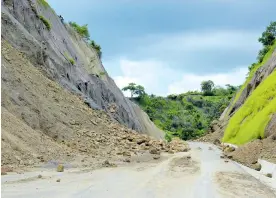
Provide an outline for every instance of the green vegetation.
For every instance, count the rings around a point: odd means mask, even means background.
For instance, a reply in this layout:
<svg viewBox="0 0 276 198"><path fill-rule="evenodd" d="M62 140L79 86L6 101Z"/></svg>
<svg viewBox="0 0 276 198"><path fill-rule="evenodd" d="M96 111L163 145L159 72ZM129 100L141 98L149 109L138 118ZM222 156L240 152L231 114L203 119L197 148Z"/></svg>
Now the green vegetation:
<svg viewBox="0 0 276 198"><path fill-rule="evenodd" d="M132 99L134 95L137 95L138 98L140 98L146 94L143 86L139 85L137 85L134 83L128 83L130 84L122 89L124 91L130 91L131 95L131 97Z"/></svg>
<svg viewBox="0 0 276 198"><path fill-rule="evenodd" d="M258 55L258 59L257 57L259 63L263 62L263 60L265 56L269 51L273 45L276 38L276 20L275 22L271 22L270 24L262 34L262 36L257 40L263 44L263 49L261 49Z"/></svg>
<svg viewBox="0 0 276 198"><path fill-rule="evenodd" d="M203 94L207 96L208 95L212 95L212 90L214 86L214 83L210 80L206 81L203 81L201 84L201 89L203 93Z"/></svg>
<svg viewBox="0 0 276 198"><path fill-rule="evenodd" d="M90 42L90 46L95 49L100 59L101 59L102 52L101 51L101 46L96 44L94 40L91 40Z"/></svg>
<svg viewBox="0 0 276 198"><path fill-rule="evenodd" d="M85 39L89 40L90 36L88 29L88 25L86 24L82 26L79 25L75 22L69 22L70 26L74 28L79 35Z"/></svg>
<svg viewBox="0 0 276 198"><path fill-rule="evenodd" d="M233 143L238 145L243 144L252 140L264 138L265 129L271 118L271 115L276 112L276 72L274 71L256 88L246 100L245 102L231 118L225 131L223 139L223 142L228 142ZM257 58L258 62L252 64L249 68L249 73L247 79L238 92L235 97L231 109L230 107L228 113L230 112L233 106L239 98L244 89L248 84L259 68L260 68L268 61L276 47L276 22L271 22L270 24L262 34L259 40L263 45L263 49L261 49Z"/></svg>
<svg viewBox="0 0 276 198"><path fill-rule="evenodd" d="M42 5L46 8L49 8L50 7L47 1L45 0L38 0L38 3Z"/></svg>
<svg viewBox="0 0 276 198"><path fill-rule="evenodd" d="M223 142L228 142L239 145L250 141L251 140L264 137L264 133L266 125L267 125L271 118L271 115L276 112L276 71L275 71L267 77L254 91L247 99L243 105L233 116L230 120L224 135Z"/></svg>
<svg viewBox="0 0 276 198"><path fill-rule="evenodd" d="M258 62L256 63L251 64L251 66L249 66L249 72L246 80L244 84L243 84L238 92L235 97L231 107L229 109L227 113L229 114L231 112L232 108L235 103L239 98L244 89L248 84L251 80L257 70L263 66L268 60L271 56L273 52L276 47L276 40L275 42L276 36L276 22L271 22L270 24L262 34L262 35L259 39L259 43L260 41L263 45L263 49L261 49L257 58Z"/></svg>
<svg viewBox="0 0 276 198"><path fill-rule="evenodd" d="M65 52L64 55L69 62L73 65L75 64L75 60L71 57L69 56L67 52Z"/></svg>
<svg viewBox="0 0 276 198"><path fill-rule="evenodd" d="M211 95L207 96L202 92L194 91L176 95L171 95L164 97L146 94L143 87L130 82L130 84L126 87L122 89L131 91L131 99L142 107L142 108L148 115L151 120L161 129L166 132L165 138L169 141L175 136L185 140L196 138L204 134L213 120L219 118L220 115L228 105L230 100L237 89L235 86L227 85L226 88L218 87L212 88L209 93Z"/></svg>
<svg viewBox="0 0 276 198"><path fill-rule="evenodd" d="M88 29L88 25L86 24L82 26L77 24L76 22L69 22L70 26L74 28L78 34L88 42L93 49L95 49L100 59L101 59L102 55L101 46L97 44L96 43L94 40L90 40L90 34Z"/></svg>
<svg viewBox="0 0 276 198"><path fill-rule="evenodd" d="M50 23L44 16L40 15L39 14L39 19L43 22L47 29L50 30L51 28L51 24Z"/></svg>

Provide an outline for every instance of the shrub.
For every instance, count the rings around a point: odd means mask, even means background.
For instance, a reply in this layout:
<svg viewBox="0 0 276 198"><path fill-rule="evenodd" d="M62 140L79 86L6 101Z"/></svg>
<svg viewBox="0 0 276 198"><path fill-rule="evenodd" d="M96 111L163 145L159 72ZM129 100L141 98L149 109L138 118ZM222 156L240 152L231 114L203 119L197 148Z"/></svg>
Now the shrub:
<svg viewBox="0 0 276 198"><path fill-rule="evenodd" d="M264 48L260 50L257 58L259 63L261 63L263 60L265 56L269 51L271 47L272 46L265 46Z"/></svg>
<svg viewBox="0 0 276 198"><path fill-rule="evenodd" d="M172 136L167 132L166 131L165 139L169 142L173 141L172 140Z"/></svg>
<svg viewBox="0 0 276 198"><path fill-rule="evenodd" d="M69 61L73 66L75 63L75 61L71 58L70 57Z"/></svg>
<svg viewBox="0 0 276 198"><path fill-rule="evenodd" d="M97 44L96 44L94 40L91 40L90 42L90 46L94 49L95 49L99 57L100 59L102 55L101 49L101 46Z"/></svg>
<svg viewBox="0 0 276 198"><path fill-rule="evenodd" d="M75 64L75 62L73 58L71 57L65 52L64 55L69 62L73 65Z"/></svg>
<svg viewBox="0 0 276 198"><path fill-rule="evenodd" d="M75 22L69 22L70 26L73 27L80 36L88 40L89 40L90 35L88 29L88 25L86 24L82 26L79 25Z"/></svg>
<svg viewBox="0 0 276 198"><path fill-rule="evenodd" d="M45 0L38 0L38 4L39 3L45 7L46 8L50 7L47 1Z"/></svg>
<svg viewBox="0 0 276 198"><path fill-rule="evenodd" d="M50 23L44 16L40 15L39 14L39 19L43 22L47 29L50 30L51 28L51 24Z"/></svg>

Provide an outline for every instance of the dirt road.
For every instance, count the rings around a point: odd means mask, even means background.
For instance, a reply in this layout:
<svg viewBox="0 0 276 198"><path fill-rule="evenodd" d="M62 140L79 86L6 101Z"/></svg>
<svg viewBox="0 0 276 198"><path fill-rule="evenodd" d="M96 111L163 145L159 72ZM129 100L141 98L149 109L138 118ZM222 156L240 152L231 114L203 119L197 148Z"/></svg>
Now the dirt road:
<svg viewBox="0 0 276 198"><path fill-rule="evenodd" d="M129 166L112 168L105 168L93 171L67 170L62 173L58 173L52 170L46 170L21 174L2 176L2 197L26 197L30 198L55 197L76 197L89 198L93 197L98 198L106 197L119 198L150 198L185 197L200 198L231 197L253 197L276 198L275 192L244 171L240 166L233 162L225 162L225 159L221 159L219 151L214 147L210 148L210 145L199 143L190 143L192 150L188 153L181 153L170 155L164 155L158 160L142 163L130 164ZM41 174L42 178L36 177ZM56 181L60 178L60 182Z"/></svg>

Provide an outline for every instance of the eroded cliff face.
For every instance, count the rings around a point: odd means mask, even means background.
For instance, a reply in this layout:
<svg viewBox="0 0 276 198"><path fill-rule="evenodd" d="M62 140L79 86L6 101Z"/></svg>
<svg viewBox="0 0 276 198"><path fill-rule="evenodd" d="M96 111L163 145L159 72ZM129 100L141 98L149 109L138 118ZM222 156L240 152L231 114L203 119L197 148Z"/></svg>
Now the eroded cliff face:
<svg viewBox="0 0 276 198"><path fill-rule="evenodd" d="M95 50L88 45L71 27L63 22L51 7L40 0L2 0L1 4L2 10L2 30L1 35L3 39L25 55L28 60L50 79L59 83L62 87L79 96L89 107L107 112L110 117L122 124L139 132L150 134L156 134L151 132L144 126L153 123L144 123L143 112L135 107L133 103L125 97L105 70ZM156 137L157 138L163 137L163 133L154 126L149 130L154 130L158 131ZM50 23L50 28L48 28L41 18L45 19ZM10 98L13 92L18 92L18 90L10 90ZM4 70L2 75L6 75Z"/></svg>

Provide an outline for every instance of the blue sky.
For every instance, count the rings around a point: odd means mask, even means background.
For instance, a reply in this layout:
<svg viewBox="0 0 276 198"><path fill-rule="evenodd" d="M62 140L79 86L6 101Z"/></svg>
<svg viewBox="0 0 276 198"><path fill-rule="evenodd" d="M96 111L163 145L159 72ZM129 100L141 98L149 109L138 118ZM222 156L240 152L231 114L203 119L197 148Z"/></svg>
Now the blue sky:
<svg viewBox="0 0 276 198"><path fill-rule="evenodd" d="M275 19L276 0L165 0L142 0L138 1L132 0L103 0L99 1L93 0L82 0L76 1L70 0L47 0L57 13L62 15L66 21L75 21L80 24L88 24L91 38L101 45L103 53L103 63L109 74L121 88L130 82L134 82L142 85L146 88L146 92L158 95L165 95L199 89L201 81L211 79L218 85L222 86L226 84L241 85L245 79L248 66L256 60L257 53L261 46L257 40L268 24Z"/></svg>

